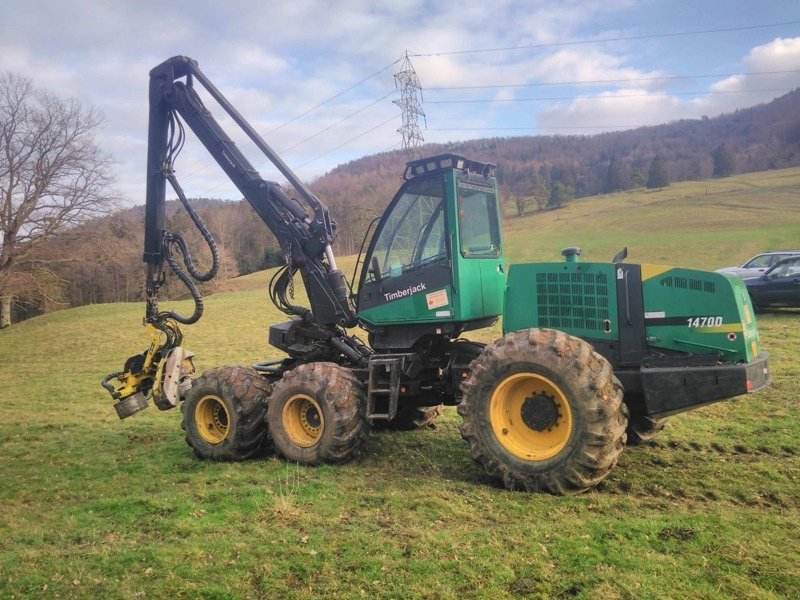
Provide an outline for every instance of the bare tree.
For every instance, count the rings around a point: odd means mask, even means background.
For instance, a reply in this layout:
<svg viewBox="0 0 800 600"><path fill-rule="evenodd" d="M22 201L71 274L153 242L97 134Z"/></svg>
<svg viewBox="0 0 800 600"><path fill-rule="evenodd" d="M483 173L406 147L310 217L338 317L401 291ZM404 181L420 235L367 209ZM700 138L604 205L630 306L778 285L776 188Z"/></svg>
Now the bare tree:
<svg viewBox="0 0 800 600"><path fill-rule="evenodd" d="M111 206L109 157L100 151L94 141L94 132L101 123L101 116L93 109L84 109L77 100L60 98L52 93L37 89L29 78L11 73L0 73L0 328L8 326L11 320L11 306L15 292L16 266L40 243L57 233L108 210Z"/></svg>

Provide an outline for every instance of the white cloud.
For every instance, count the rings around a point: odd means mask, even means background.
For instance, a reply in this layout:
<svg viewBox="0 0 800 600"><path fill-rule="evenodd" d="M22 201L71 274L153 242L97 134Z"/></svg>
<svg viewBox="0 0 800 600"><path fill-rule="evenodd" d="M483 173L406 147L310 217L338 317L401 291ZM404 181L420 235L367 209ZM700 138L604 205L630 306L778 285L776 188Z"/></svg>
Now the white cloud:
<svg viewBox="0 0 800 600"><path fill-rule="evenodd" d="M432 3L425 0L276 0L259 6L248 0L227 0L223 3L176 0L167 4L154 0L58 0L5 0L1 4L0 68L29 74L38 85L98 107L107 119L97 138L116 158L119 186L135 202L143 198L146 147L148 70L168 57L180 54L195 57L206 74L290 165L308 164L298 172L308 178L362 154L383 151L398 143L399 112L389 98L339 125L333 124L394 89L393 66L299 119L294 118L396 60L406 51L438 54L412 58L424 88L505 84L551 84L563 81L617 79L636 80L565 91L555 86L470 90L447 94L425 89L425 101L451 98L488 100L480 103L425 105L431 128L553 125L640 124L714 112L725 98L739 102L744 94L713 94L694 100L656 95L663 83L646 80L667 73L670 69L626 44L577 45L459 54L463 50L507 48L641 34L643 29L627 30L620 19L649 11L650 0L497 0L493 2ZM188 144L178 164L183 174L207 167L186 180L187 193L198 194L219 189L227 197L239 196L199 144ZM792 68L798 64L797 37L755 47L745 58L743 71ZM763 81L739 77L719 82L713 91L753 89ZM506 102L529 97L577 95L603 97L557 102ZM451 135L432 131L425 134L429 141L490 135L479 131ZM794 75L768 84L783 87L798 79ZM392 116L397 120L361 135ZM264 176L277 177L273 170L264 168ZM244 139L230 130L237 143ZM297 144L319 132L311 141ZM225 125L229 121L214 111Z"/></svg>
<svg viewBox="0 0 800 600"><path fill-rule="evenodd" d="M703 115L713 116L770 100L800 86L800 37L788 39L777 38L772 42L752 48L742 61L744 72L710 84L706 93L701 92L693 98L643 88L635 90L623 89L595 94L583 94L573 100L556 104L540 113L537 123L541 128L580 127L582 133L590 133L609 129L613 126L634 126L658 124L682 118L698 118Z"/></svg>
<svg viewBox="0 0 800 600"><path fill-rule="evenodd" d="M546 130L542 133L571 133L588 134L643 125L664 123L682 117L682 102L673 96L653 94L644 89L622 89L604 92L596 96L578 98L568 103L560 103L541 112L539 123ZM552 127L555 131L546 131ZM571 127L577 131L571 132Z"/></svg>
<svg viewBox="0 0 800 600"><path fill-rule="evenodd" d="M716 97L703 99L699 104L707 110L723 112L741 107L743 98L748 105L770 100L780 93L774 90L792 89L800 85L800 46L800 37L786 39L780 37L769 43L753 48L743 60L745 73L728 77L712 85L709 90L720 95Z"/></svg>
<svg viewBox="0 0 800 600"><path fill-rule="evenodd" d="M604 52L569 49L555 52L539 61L536 71L538 80L545 83L554 83L567 81L578 82L589 82L586 87L606 87L610 84L622 87L636 85L642 88L660 88L664 83L656 78L663 76L663 72L655 70L645 71L625 65L626 58Z"/></svg>

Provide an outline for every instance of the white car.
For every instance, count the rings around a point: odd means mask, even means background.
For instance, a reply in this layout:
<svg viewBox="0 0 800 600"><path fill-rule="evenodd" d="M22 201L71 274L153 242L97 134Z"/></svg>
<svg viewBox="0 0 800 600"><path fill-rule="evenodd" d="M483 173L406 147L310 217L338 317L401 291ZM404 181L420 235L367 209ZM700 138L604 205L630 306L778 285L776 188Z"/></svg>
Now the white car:
<svg viewBox="0 0 800 600"><path fill-rule="evenodd" d="M729 267L716 270L717 273L735 276L739 277L743 279L754 277L759 277L780 260L794 256L800 255L800 250L786 250L782 251L768 252L756 255L739 267Z"/></svg>

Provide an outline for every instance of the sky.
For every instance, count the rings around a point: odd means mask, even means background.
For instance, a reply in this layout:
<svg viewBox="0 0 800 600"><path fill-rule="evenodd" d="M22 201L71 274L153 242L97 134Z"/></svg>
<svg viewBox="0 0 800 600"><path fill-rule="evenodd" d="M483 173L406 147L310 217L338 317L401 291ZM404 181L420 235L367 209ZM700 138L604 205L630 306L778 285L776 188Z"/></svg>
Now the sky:
<svg viewBox="0 0 800 600"><path fill-rule="evenodd" d="M583 135L719 114L768 101L800 86L800 4L795 0L512 0L435 2L423 0L275 0L265 1L141 0L0 0L0 70L25 74L38 86L100 110L105 119L95 138L99 146L113 157L117 191L127 204L144 203L149 70L171 56L188 55L300 177L308 182L348 160L401 147L399 93L394 79L407 53L421 85L422 133L427 143L522 135ZM189 197L241 198L238 192L191 134L176 164L176 174ZM241 135L228 128L231 122L209 102L210 108L266 179L281 181L282 177Z"/></svg>

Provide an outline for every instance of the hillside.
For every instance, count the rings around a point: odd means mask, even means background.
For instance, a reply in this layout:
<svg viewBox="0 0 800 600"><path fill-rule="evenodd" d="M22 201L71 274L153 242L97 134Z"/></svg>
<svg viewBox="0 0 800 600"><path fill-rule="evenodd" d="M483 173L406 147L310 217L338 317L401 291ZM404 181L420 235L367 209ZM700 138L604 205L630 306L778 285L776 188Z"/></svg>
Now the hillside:
<svg viewBox="0 0 800 600"><path fill-rule="evenodd" d="M624 246L630 247L629 261L679 265L709 270L740 263L759 251L800 246L800 169L794 168L698 182L684 182L659 191L634 191L578 200L559 210L505 219L506 243L510 262L562 259L559 253L564 246L579 245L584 249L584 259L607 261Z"/></svg>
<svg viewBox="0 0 800 600"><path fill-rule="evenodd" d="M498 164L501 200L508 215L513 214L514 199L528 198L528 213L558 187L568 199L574 196L588 200L568 200L565 210L574 215L587 202L606 202L607 195L597 195L614 181L614 189L642 190L649 166L655 155L660 156L673 184L654 197L673 198L676 182L697 180L698 190L711 190L728 195L711 177L713 152L724 144L730 167L745 173L800 164L800 89L768 103L714 118L682 121L659 126L592 136L560 136L497 138L423 147L422 153L457 152ZM112 301L139 300L142 296L142 274L143 208L138 206L90 223L52 241L27 259L15 297L15 320L62 307ZM381 214L401 183L398 176L406 157L396 152L371 156L340 166L311 184L313 190L328 206L338 225L337 255L356 254L369 223ZM206 288L208 292L226 288L223 280L284 262L276 241L245 202L222 202L211 199L192 200L216 237L221 253L221 276ZM193 252L204 265L209 255L193 224L175 200L167 202L167 229L185 235ZM618 227L626 218L624 211L614 215L610 228ZM164 294L183 294L179 285ZM542 213L542 221L548 223L548 213ZM547 249L539 247L536 256Z"/></svg>
<svg viewBox="0 0 800 600"><path fill-rule="evenodd" d="M509 262L562 261L560 250L571 245L583 247L583 260L608 261L624 246L629 246L629 262L667 264L710 270L741 263L758 252L776 249L800 247L800 167L697 182L681 182L659 191L637 190L575 200L562 209L527 214L519 219L509 207L504 216L505 259ZM228 282L225 289L240 290L266 289L272 269L234 278ZM340 267L350 281L355 263L355 255L338 258ZM697 240L687 245L686 239Z"/></svg>
<svg viewBox="0 0 800 600"><path fill-rule="evenodd" d="M799 595L800 469L799 310L778 310L759 317L762 340L770 355L773 385L767 391L674 417L657 441L647 447L626 449L611 475L596 489L574 498L514 492L494 487L469 456L454 409L448 409L436 429L402 434L372 432L361 459L346 465L305 468L268 457L233 465L199 461L185 444L178 410L161 413L153 408L120 423L99 380L148 343L141 325L143 302L84 306L43 315L0 331L0 536L0 597L137 598L497 598L758 598L776 600ZM618 194L577 202L565 209L505 220L509 260L556 259L563 245L581 244L586 259L606 260L624 244L631 248L631 261L648 260L706 268L732 264L760 249L798 245L800 168L677 186L663 192ZM264 291L268 271L231 280L237 291L209 296L205 318L186 330L186 346L196 352L199 370L278 356L266 343L267 325L286 318L270 305ZM471 338L488 342L500 334L497 327L474 332Z"/></svg>
<svg viewBox="0 0 800 600"><path fill-rule="evenodd" d="M733 152L738 171L742 173L782 168L800 164L800 90L795 90L770 102L711 118L687 119L659 125L593 135L495 137L442 144L426 144L419 150L422 156L451 151L499 165L500 184L514 188L531 169L538 169L542 166L575 170L578 197L601 193L611 157L616 157L630 168L646 169L657 153L667 161L672 181L705 179L712 176L712 151L722 143L728 144ZM351 184L353 179L361 181L366 192L382 181L387 173L399 174L406 158L404 154L398 151L364 157L337 167L314 182L316 189L336 191L342 184Z"/></svg>
<svg viewBox="0 0 800 600"><path fill-rule="evenodd" d="M559 180L572 187L577 197L592 196L604 192L611 158L619 162L628 185L634 187L636 176L646 178L651 161L658 154L664 159L672 182L711 178L713 171L712 152L723 143L730 147L739 174L800 165L800 90L796 90L770 102L712 118L679 121L656 126L596 135L499 137L423 146L419 153L423 156L446 152L454 152L498 165L498 177L504 197L512 193L525 192L534 173L547 181ZM343 247L352 249L372 216L380 214L398 187L398 176L407 157L399 151L365 157L337 167L311 184L312 189L330 205L333 214L342 225Z"/></svg>

